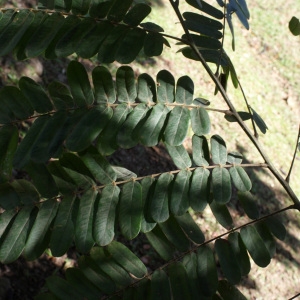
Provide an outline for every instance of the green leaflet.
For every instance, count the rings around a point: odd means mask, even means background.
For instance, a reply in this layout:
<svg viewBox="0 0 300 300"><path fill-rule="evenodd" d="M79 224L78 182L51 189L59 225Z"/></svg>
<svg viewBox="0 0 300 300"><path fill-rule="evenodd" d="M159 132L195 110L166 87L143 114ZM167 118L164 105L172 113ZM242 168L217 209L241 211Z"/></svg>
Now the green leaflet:
<svg viewBox="0 0 300 300"><path fill-rule="evenodd" d="M216 239L214 247L219 259L219 262L223 273L228 280L231 284L238 284L241 279L241 274L238 262L236 259L236 257L231 245L227 240L223 239Z"/></svg>
<svg viewBox="0 0 300 300"><path fill-rule="evenodd" d="M151 199L152 195L154 189L153 188L155 183L155 179L151 177L146 177L141 181L142 189L142 200L143 212L141 222L141 232L145 233L150 231L156 226L156 222L153 222L149 217L149 210L148 212L149 206L149 199Z"/></svg>
<svg viewBox="0 0 300 300"><path fill-rule="evenodd" d="M192 299L190 295L188 280L188 276L187 275L186 270L181 262L174 262L168 266L168 270L169 280L171 288L173 299L176 300L186 299L187 300Z"/></svg>
<svg viewBox="0 0 300 300"><path fill-rule="evenodd" d="M100 63L111 63L115 61L117 52L123 40L130 29L127 26L123 25L119 25L117 26L112 28L112 29L107 36L100 46L97 58Z"/></svg>
<svg viewBox="0 0 300 300"><path fill-rule="evenodd" d="M90 4L91 0L73 0L72 3L72 12L77 15L85 15L88 11Z"/></svg>
<svg viewBox="0 0 300 300"><path fill-rule="evenodd" d="M160 175L156 183L153 194L150 200L149 208L150 210L150 214L153 220L157 222L162 222L166 221L169 217L169 186L172 181L174 177L171 173L162 173L164 174Z"/></svg>
<svg viewBox="0 0 300 300"><path fill-rule="evenodd" d="M106 274L113 280L116 285L117 288L120 289L125 287L129 285L133 282L133 279L128 273L125 269L123 269L121 265L114 261L112 255L102 247L93 247L90 253L90 256L92 260L94 268L96 267Z"/></svg>
<svg viewBox="0 0 300 300"><path fill-rule="evenodd" d="M238 198L240 202L240 203L248 217L252 219L258 219L260 214L258 208L256 204L256 200L254 196L249 192L238 192Z"/></svg>
<svg viewBox="0 0 300 300"><path fill-rule="evenodd" d="M71 179L74 181L79 190L87 190L88 188L92 188L95 184L95 182L88 176L81 174L81 173L68 168L63 168Z"/></svg>
<svg viewBox="0 0 300 300"><path fill-rule="evenodd" d="M231 184L230 175L227 169L219 167L215 167L212 172L212 183L213 195L216 202L220 204L225 204L229 202L231 198L232 189Z"/></svg>
<svg viewBox="0 0 300 300"><path fill-rule="evenodd" d="M50 59L54 59L58 57L56 53L56 47L60 40L66 35L68 35L68 32L73 30L78 27L75 27L82 21L77 16L73 15L68 15L64 20L64 21L62 25L46 49L44 54L46 58ZM75 52L74 51L72 47L71 53ZM72 38L69 42L73 42ZM71 30L69 29L72 28Z"/></svg>
<svg viewBox="0 0 300 300"><path fill-rule="evenodd" d="M180 169L185 169L191 167L192 163L188 153L186 149L185 149L183 145L175 146L168 145L166 142L165 145L170 155L176 166Z"/></svg>
<svg viewBox="0 0 300 300"><path fill-rule="evenodd" d="M230 244L232 250L234 254L236 260L237 260L241 275L243 276L247 275L250 271L251 267L249 258L247 250L241 238L240 233L236 232L235 232L228 234L228 240Z"/></svg>
<svg viewBox="0 0 300 300"><path fill-rule="evenodd" d="M94 101L94 97L90 84L87 73L83 65L78 62L74 61L71 61L68 66L67 71L68 82L71 90L72 95L76 104L80 107L81 106L86 106L91 105Z"/></svg>
<svg viewBox="0 0 300 300"><path fill-rule="evenodd" d="M50 95L54 105L55 106L57 110L62 110L72 108L76 107L75 106L74 102L69 89L67 86L59 82L55 81L54 81L49 84L48 89Z"/></svg>
<svg viewBox="0 0 300 300"><path fill-rule="evenodd" d="M143 22L145 23L141 23L140 26L148 31L160 32L164 32L164 29L158 25L154 23L150 22Z"/></svg>
<svg viewBox="0 0 300 300"><path fill-rule="evenodd" d="M162 131L165 121L169 109L161 103L160 103L156 105L151 109L150 109L148 118L145 121L139 129L139 134L141 143L149 147L157 145L161 138Z"/></svg>
<svg viewBox="0 0 300 300"><path fill-rule="evenodd" d="M0 261L3 263L10 263L16 260L21 254L25 246L25 243L28 236L28 232L30 229L30 222L32 226L32 221L34 221L35 215L31 214L35 206L26 206L20 210L16 217L13 221L12 225L9 230L5 235L5 237L1 239L0 252Z"/></svg>
<svg viewBox="0 0 300 300"><path fill-rule="evenodd" d="M149 74L144 73L140 75L139 75L138 79L137 88L137 99L141 102L146 104L156 102L156 85L153 79Z"/></svg>
<svg viewBox="0 0 300 300"><path fill-rule="evenodd" d="M273 216L273 217L268 218L265 222L269 229L276 238L283 241L285 238L286 234L286 230L284 226L281 221L277 218Z"/></svg>
<svg viewBox="0 0 300 300"><path fill-rule="evenodd" d="M135 5L134 5L125 16L123 20L124 23L129 25L132 26L138 26L142 21L145 18L149 15L151 11L151 7L150 6L143 3L139 3Z"/></svg>
<svg viewBox="0 0 300 300"><path fill-rule="evenodd" d="M299 35L300 35L300 24L299 19L294 16L293 16L289 22L289 28L292 34L296 36Z"/></svg>
<svg viewBox="0 0 300 300"><path fill-rule="evenodd" d="M29 161L32 147L34 145L40 134L43 129L46 126L47 122L50 118L49 116L43 116L41 117L40 117L34 122L29 131L24 138L18 147L13 160L13 164L15 168L20 169Z"/></svg>
<svg viewBox="0 0 300 300"><path fill-rule="evenodd" d="M180 216L176 216L174 217L176 221L189 239L194 243L197 244L202 244L205 240L205 238L202 232L199 227L195 222L189 212L186 212L184 215Z"/></svg>
<svg viewBox="0 0 300 300"><path fill-rule="evenodd" d="M14 209L6 210L0 214L0 238L1 238L5 231L8 226L13 218L16 214L17 213L15 209L13 208ZM1 239L0 241L1 243Z"/></svg>
<svg viewBox="0 0 300 300"><path fill-rule="evenodd" d="M200 3L201 3L201 7L199 4L199 1L197 0L186 0L186 2L197 9L198 9L215 18L220 19L220 20L224 18L224 15L222 11L214 7L206 2L202 0Z"/></svg>
<svg viewBox="0 0 300 300"><path fill-rule="evenodd" d="M34 18L34 13L30 10L23 9L18 12L15 12L12 17L10 10L5 13L5 15L8 14L8 18L10 21L5 28L1 29L0 39L0 43L2 46L0 52L0 56L3 56L9 53L13 50L24 34L29 27Z"/></svg>
<svg viewBox="0 0 300 300"><path fill-rule="evenodd" d="M276 243L274 238L270 230L266 224L266 223L262 221L255 224L255 228L263 240L266 247L267 248L271 258L273 258L276 252Z"/></svg>
<svg viewBox="0 0 300 300"><path fill-rule="evenodd" d="M147 278L143 278L145 279L142 279L136 289L133 289L134 293L133 298L134 300L143 299L150 299L151 287L151 280Z"/></svg>
<svg viewBox="0 0 300 300"><path fill-rule="evenodd" d="M92 189L89 189L83 193L80 199L78 213L76 217L75 230L75 241L76 247L78 251L84 253L88 252L93 247L94 241L92 233L93 225L93 218L95 213L94 210L94 203L98 194L96 190Z"/></svg>
<svg viewBox="0 0 300 300"><path fill-rule="evenodd" d="M231 7L233 8L229 10L231 10L236 13L236 14L243 25L248 31L249 29L249 25L248 20L250 17L246 2L241 0L231 0L229 4L230 8Z"/></svg>
<svg viewBox="0 0 300 300"><path fill-rule="evenodd" d="M37 258L44 252L48 245L50 236L50 226L52 222L56 215L57 210L59 205L58 201L55 199L51 199L46 201L42 203L40 207L36 218L25 245L24 253L25 257L29 260L33 260Z"/></svg>
<svg viewBox="0 0 300 300"><path fill-rule="evenodd" d="M188 29L195 32L208 36L212 38L218 39L222 38L222 34L220 30L224 27L223 26L222 23L218 21L199 14L188 12L183 13L183 15L185 19L185 23Z"/></svg>
<svg viewBox="0 0 300 300"><path fill-rule="evenodd" d="M190 243L183 231L174 218L174 217L170 216L170 218L166 221L158 224L163 233L167 238L175 247L177 249L182 252L183 252L187 251L190 247Z"/></svg>
<svg viewBox="0 0 300 300"><path fill-rule="evenodd" d="M150 32L145 36L144 43L144 53L149 57L156 56L160 56L163 50L164 40L163 36L161 34L154 32ZM145 28L145 24L147 23L144 23L140 25Z"/></svg>
<svg viewBox="0 0 300 300"><path fill-rule="evenodd" d="M220 41L217 39L206 36L191 34L191 36L196 46L200 48L214 49L216 50L221 49L222 45ZM187 39L187 36L185 34L181 37L184 39Z"/></svg>
<svg viewBox="0 0 300 300"><path fill-rule="evenodd" d="M176 252L176 251L175 247L171 243L165 236L158 225L152 231L148 232L145 234L148 240L152 246L157 252L160 256L160 257L166 261L171 260L174 256Z"/></svg>
<svg viewBox="0 0 300 300"><path fill-rule="evenodd" d="M60 164L58 161L53 161L48 164L47 169L49 170L49 174L51 174L60 193L64 195L67 195L77 190L77 185L75 181L73 179L67 172Z"/></svg>
<svg viewBox="0 0 300 300"><path fill-rule="evenodd" d="M231 164L240 164L242 163L243 155L238 152L230 152L229 154L228 152L227 158L227 162Z"/></svg>
<svg viewBox="0 0 300 300"><path fill-rule="evenodd" d="M175 87L175 80L172 74L166 70L161 70L157 75L156 79L157 83L157 94L158 102L163 103L173 103L174 101Z"/></svg>
<svg viewBox="0 0 300 300"><path fill-rule="evenodd" d="M95 96L95 101L97 104L101 104L114 103L116 100L116 94L113 80L111 75L108 69L102 66L97 66L99 67L94 68L92 72L92 76L94 88Z"/></svg>
<svg viewBox="0 0 300 300"><path fill-rule="evenodd" d="M68 136L66 140L66 147L70 150L75 152L79 152L85 150L97 137L105 127L109 121L113 113L112 109L109 107L94 107L88 110L74 127L72 131Z"/></svg>
<svg viewBox="0 0 300 300"><path fill-rule="evenodd" d="M141 228L142 210L143 212L142 201L142 189L140 184L136 181L133 180L124 184L122 190L120 198L119 211L119 218L120 230L124 237L130 240L134 238L139 234Z"/></svg>
<svg viewBox="0 0 300 300"><path fill-rule="evenodd" d="M122 64L126 64L130 63L135 60L135 59L139 54L142 49L144 44L144 40L146 36L146 32L143 30L139 28L133 28L127 32L125 37L122 40L119 46L117 52L116 50L115 60L121 63Z"/></svg>
<svg viewBox="0 0 300 300"><path fill-rule="evenodd" d="M82 19L76 20L75 18L69 20L69 24L68 28L65 28L65 31L59 39L57 40L55 48L55 54L59 57L65 57L70 55L80 49L82 50L84 46L83 41L87 42L86 38L97 29L97 24L95 20L87 17ZM98 46L101 41L101 35L98 40L89 45L92 52L97 52L99 46Z"/></svg>
<svg viewBox="0 0 300 300"><path fill-rule="evenodd" d="M80 269L84 275L93 285L97 287L98 290L106 294L111 294L116 291L116 287L114 283L110 277L98 268L95 264L94 260L87 256L81 256L78 261L78 264ZM100 292L98 297L101 297L102 295Z"/></svg>
<svg viewBox="0 0 300 300"><path fill-rule="evenodd" d="M191 121L192 129L195 134L199 136L207 134L210 132L211 125L209 116L206 110L202 107L196 107L198 108L193 108L191 111Z"/></svg>
<svg viewBox="0 0 300 300"><path fill-rule="evenodd" d="M62 167L64 167L67 172L73 171L85 177L88 177L94 180L94 178L92 174L82 160L77 154L69 152L66 152L60 157L59 162ZM93 184L92 182L91 180L91 184Z"/></svg>
<svg viewBox="0 0 300 300"><path fill-rule="evenodd" d="M74 234L74 221L72 217L73 209L75 198L73 195L68 197L64 197L61 202L59 206L55 220L53 226L49 245L52 255L57 257L61 256L67 252L71 245L73 240Z"/></svg>
<svg viewBox="0 0 300 300"><path fill-rule="evenodd" d="M12 9L9 9L4 12L1 11L0 22L0 29L2 30L6 28L8 24L10 24L13 19L14 15L16 14L16 10Z"/></svg>
<svg viewBox="0 0 300 300"><path fill-rule="evenodd" d="M126 119L128 115L132 110L132 108L127 106L128 105L124 103L119 105L114 109L114 111L113 116L112 116L104 129L100 134L97 141L97 148L100 153L104 155L109 155L113 153L118 147L117 142L117 134L120 128Z"/></svg>
<svg viewBox="0 0 300 300"><path fill-rule="evenodd" d="M233 166L235 167L231 167L229 170L230 175L235 186L239 191L243 192L250 191L251 187L252 189L252 184L250 179L248 175L242 167L238 166Z"/></svg>
<svg viewBox="0 0 300 300"><path fill-rule="evenodd" d="M225 142L219 135L213 135L211 138L211 150L212 160L214 164L226 164L227 158L227 150Z"/></svg>
<svg viewBox="0 0 300 300"><path fill-rule="evenodd" d="M128 272L138 278L143 278L147 273L147 269L140 259L134 254L125 246L118 242L114 241L108 245L106 249L112 256L112 258Z"/></svg>
<svg viewBox="0 0 300 300"><path fill-rule="evenodd" d="M68 131L68 127L69 120L68 115L66 111L58 111L51 117L46 122L45 126L41 126L40 131L38 137L35 142L31 145L32 149L30 154L30 158L37 163L46 163L56 152L61 145L63 141L62 137L65 136Z"/></svg>
<svg viewBox="0 0 300 300"><path fill-rule="evenodd" d="M59 13L54 13L45 18L44 18L42 23L37 27L37 29L28 41L25 50L26 55L28 58L37 56L43 53L46 48L48 47L52 40L56 35L59 30L62 26L65 20L63 16Z"/></svg>
<svg viewBox="0 0 300 300"><path fill-rule="evenodd" d="M191 105L193 101L194 88L194 84L190 77L186 76L183 76L178 79L176 87L175 101L176 103L180 103L188 105Z"/></svg>
<svg viewBox="0 0 300 300"><path fill-rule="evenodd" d="M126 181L130 179L136 178L138 176L133 172L125 168L117 166L112 166L112 167L116 174L118 180L119 178L122 181Z"/></svg>
<svg viewBox="0 0 300 300"><path fill-rule="evenodd" d="M19 197L17 193L13 187L9 182L7 182L0 185L0 206L5 210L15 209L21 205L21 202Z"/></svg>
<svg viewBox="0 0 300 300"><path fill-rule="evenodd" d="M81 157L82 160L85 165L97 181L98 181L103 184L109 184L114 182L117 178L116 174L114 170L104 156L102 156L92 145Z"/></svg>
<svg viewBox="0 0 300 300"><path fill-rule="evenodd" d="M207 139L203 136L201 136L193 135L192 140L192 151L193 159L194 163L198 166L208 166L209 164L210 157L209 156L209 151Z"/></svg>
<svg viewBox="0 0 300 300"><path fill-rule="evenodd" d="M34 186L31 182L24 179L17 179L10 183L16 192L22 204L23 205L28 206L26 205L32 206L36 205L39 201L40 200L40 196Z"/></svg>
<svg viewBox="0 0 300 300"><path fill-rule="evenodd" d="M142 103L137 105L134 109L128 116L124 123L122 125L118 133L117 138L117 142L119 146L125 149L128 149L134 147L137 143L138 145L139 136L137 133L138 130L134 130L139 126L137 126L139 122L143 120L147 113L149 109L145 104Z"/></svg>
<svg viewBox="0 0 300 300"><path fill-rule="evenodd" d="M151 279L151 300L163 299L166 300L171 300L171 293L168 276L166 274L163 269L158 269L152 274Z"/></svg>
<svg viewBox="0 0 300 300"><path fill-rule="evenodd" d="M254 226L248 226L243 228L242 228L240 232L242 240L250 254L252 258L257 265L261 267L266 267L270 262L270 256L269 252L264 243L264 242L260 236Z"/></svg>
<svg viewBox="0 0 300 300"><path fill-rule="evenodd" d="M119 196L120 190L118 186L110 185L105 187L102 191L97 207L96 205L95 216L93 226L93 235L94 239L100 246L104 246L109 244L113 240L115 232L116 208L119 200Z"/></svg>
<svg viewBox="0 0 300 300"><path fill-rule="evenodd" d="M61 29L58 33L56 38L54 40L49 46L46 52L47 57L51 58L60 57L65 57L70 55L75 52L83 37L92 30L95 25L95 21L93 19L89 18L80 19L79 17L75 16L68 16L65 20L65 25L69 25L67 26L63 25Z"/></svg>
<svg viewBox="0 0 300 300"><path fill-rule="evenodd" d="M206 299L202 294L198 283L197 266L197 257L196 253L193 252L188 254L183 257L182 263L186 270L187 275L189 284L189 289L191 298L197 300Z"/></svg>
<svg viewBox="0 0 300 300"><path fill-rule="evenodd" d="M212 212L216 219L224 228L228 229L228 230L233 228L234 226L232 218L228 209L226 205L224 204L220 204L214 200L210 203L210 207Z"/></svg>
<svg viewBox="0 0 300 300"><path fill-rule="evenodd" d="M94 18L105 18L107 15L113 3L113 1L100 1L102 2L96 1L98 2L93 1L92 2L90 5L89 15Z"/></svg>
<svg viewBox="0 0 300 300"><path fill-rule="evenodd" d="M13 86L6 86L1 89L0 94L0 100L1 106L5 106L14 116L15 119L18 119L23 120L33 115L34 111L29 102L24 96L21 91L17 88Z"/></svg>
<svg viewBox="0 0 300 300"><path fill-rule="evenodd" d="M86 299L96 300L99 298L99 294L100 294L99 290L86 278L81 270L76 268L68 268L65 273L66 277L66 280L71 284L73 289L75 289L77 293L84 293L84 297L88 298Z"/></svg>
<svg viewBox="0 0 300 300"><path fill-rule="evenodd" d="M18 85L19 85L20 90L30 103L34 110L39 113L45 113L51 111L53 108L52 104L46 93L42 87L33 80L30 78L26 77L22 77L19 81Z"/></svg>
<svg viewBox="0 0 300 300"><path fill-rule="evenodd" d="M12 170L13 158L17 147L19 136L17 127L16 127L12 125L7 125L9 126L4 126L0 128L0 183L7 181L11 178L12 174Z"/></svg>
<svg viewBox="0 0 300 300"><path fill-rule="evenodd" d="M238 300L247 300L247 299L236 287L225 280L220 280L218 284L218 291L221 296L223 300L229 300L233 299Z"/></svg>
<svg viewBox="0 0 300 300"><path fill-rule="evenodd" d="M190 178L192 174L190 171L186 170L181 170L176 176L174 181L173 182L170 201L170 210L173 215L178 216L185 214L189 207L189 194Z"/></svg>
<svg viewBox="0 0 300 300"><path fill-rule="evenodd" d="M77 55L84 58L89 58L95 56L97 53L101 44L105 39L111 30L112 30L113 26L112 24L103 22L104 23L97 23L94 21L91 25L91 29L84 34L80 40L80 42L76 45L75 50Z"/></svg>
<svg viewBox="0 0 300 300"><path fill-rule="evenodd" d="M210 297L216 293L218 282L218 278L216 264L212 250L207 246L202 246L200 247L199 247L196 254L197 256L197 267L198 283L202 292L204 296Z"/></svg>
<svg viewBox="0 0 300 300"><path fill-rule="evenodd" d="M56 299L66 299L71 297L72 299L77 300L81 300L83 296L76 288L77 287L74 288L72 284L65 280L60 277L54 275L49 277L46 280L46 284L47 288L58 298L53 298Z"/></svg>
<svg viewBox="0 0 300 300"><path fill-rule="evenodd" d="M114 1L112 6L107 16L108 20L115 22L121 22L125 16L131 5L133 1L131 0L117 0L115 1Z"/></svg>
<svg viewBox="0 0 300 300"><path fill-rule="evenodd" d="M178 146L182 144L187 134L190 117L190 113L189 109L185 107L180 107L178 106L173 108L171 112L170 112L167 120L167 124L164 132L164 136L165 140L169 145L174 146Z"/></svg>
<svg viewBox="0 0 300 300"><path fill-rule="evenodd" d="M23 168L27 171L30 176L36 189L37 189L41 196L46 198L50 198L54 197L58 195L58 188L53 177L50 173L45 164L37 164L31 161Z"/></svg>
<svg viewBox="0 0 300 300"><path fill-rule="evenodd" d="M119 68L118 69L116 75L116 85L118 101L122 103L124 102L127 103L134 103L137 96L134 73L131 67L127 66L123 66Z"/></svg>
<svg viewBox="0 0 300 300"><path fill-rule="evenodd" d="M265 134L268 128L266 124L259 114L251 107L251 110L253 115L253 119L255 123L263 134Z"/></svg>
<svg viewBox="0 0 300 300"><path fill-rule="evenodd" d="M231 10L231 6L229 6L228 13L225 15L228 25L229 26L232 37L232 50L235 51L235 40L234 29L232 21L232 13L229 13L233 10Z"/></svg>
<svg viewBox="0 0 300 300"><path fill-rule="evenodd" d="M198 168L193 171L192 179L191 180L189 193L190 203L191 208L197 212L200 212L204 210L206 206L210 201L210 173L208 169L202 168Z"/></svg>

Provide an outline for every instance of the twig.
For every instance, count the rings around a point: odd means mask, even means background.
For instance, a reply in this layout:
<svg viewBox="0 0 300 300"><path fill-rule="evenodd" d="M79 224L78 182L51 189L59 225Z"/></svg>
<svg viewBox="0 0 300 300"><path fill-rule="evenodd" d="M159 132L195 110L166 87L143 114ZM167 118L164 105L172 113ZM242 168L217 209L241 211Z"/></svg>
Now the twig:
<svg viewBox="0 0 300 300"><path fill-rule="evenodd" d="M290 177L294 163L295 159L298 149L298 145L300 138L300 123L299 125L298 134L296 143L295 148L294 154L293 157L290 168L288 174L286 178L287 183L288 182L290 181Z"/></svg>

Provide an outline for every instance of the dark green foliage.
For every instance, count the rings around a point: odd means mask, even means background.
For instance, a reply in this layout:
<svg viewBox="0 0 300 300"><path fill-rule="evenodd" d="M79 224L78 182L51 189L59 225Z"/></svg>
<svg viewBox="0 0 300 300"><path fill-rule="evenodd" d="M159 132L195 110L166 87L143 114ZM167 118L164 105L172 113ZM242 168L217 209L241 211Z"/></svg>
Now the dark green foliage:
<svg viewBox="0 0 300 300"><path fill-rule="evenodd" d="M274 255L276 247L275 237L283 241L286 231L281 222L273 217L255 221L254 225L242 226L239 233L231 214L231 200L237 189L239 201L246 215L253 220L260 218L255 197L250 192L252 184L244 168L242 155L234 151L228 153L224 139L217 134L210 136L213 109L208 108L210 102L202 98L194 98L194 84L191 78L185 75L176 80L168 70L161 70L154 79L148 74L137 75L130 66L121 66L113 74L104 66L95 66L90 75L79 60L71 60L66 70L67 84L56 81L50 83L46 89L28 77L22 77L16 86L4 86L0 91L0 262L5 263L14 262L22 253L27 260L35 260L49 248L53 256L62 256L74 245L79 256L78 266L67 270L64 279L54 276L49 277L46 282L47 292L37 299L99 299L108 296L112 299L245 299L235 285L250 272L249 254L258 266L266 267ZM130 64L141 53L149 57L161 55L164 45L170 46L161 27L151 22L142 23L151 11L151 6L129 0L39 0L38 9L4 10L0 11L0 55L14 54L20 60L42 55L48 59L63 58L75 53L77 57L97 59L99 63L113 63ZM226 18L234 39L232 16L234 13L248 30L250 15L245 0L217 1L224 11L200 0L186 0L196 11L182 13L182 23L186 30L178 44L183 45L180 51L186 58L215 64L219 72L218 76L225 91L230 74L235 89L240 85L232 62L223 49L223 25ZM154 147L162 142L177 169L141 176L126 168L113 165L108 156L120 149L129 149L139 144L148 147ZM153 248L166 264L150 272L141 259L120 241L137 239L140 233L144 234ZM206 238L195 220L195 213L210 209L216 222L228 230L228 238ZM252 119L262 132L266 133L267 127L262 118L252 108L250 112L237 112L242 120ZM225 112L225 118L232 123L238 121L235 112ZM291 31L297 35L298 24L294 17L290 24ZM32 124L25 133L19 124L32 119ZM182 145L189 134L193 145L189 150ZM215 91L223 90L219 84ZM178 2L173 0L175 9Z"/></svg>

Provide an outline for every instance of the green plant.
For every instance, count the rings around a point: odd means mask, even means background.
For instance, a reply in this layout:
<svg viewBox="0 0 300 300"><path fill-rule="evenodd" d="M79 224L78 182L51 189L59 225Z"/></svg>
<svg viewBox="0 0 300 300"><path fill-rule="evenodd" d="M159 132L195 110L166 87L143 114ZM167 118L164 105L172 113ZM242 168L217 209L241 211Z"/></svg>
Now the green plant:
<svg viewBox="0 0 300 300"><path fill-rule="evenodd" d="M284 240L285 228L274 216L286 210L300 208L299 200L289 185L289 174L285 180L272 164L258 141L258 129L265 134L268 126L244 98L249 111L237 112L226 92L229 75L235 88L241 87L232 63L222 47L226 20L232 33L232 47L235 48L232 15L236 14L244 26L248 28L249 12L245 1L217 1L221 9L199 0L185 1L197 11L180 13L178 1L169 1L185 32L181 38L164 34L161 26L148 22L142 23L152 9L142 2L134 5L132 0L90 1L40 1L38 9L17 10L3 9L0 21L0 55L12 53L20 60L41 55L49 59L66 57L76 53L77 57L88 58L96 56L100 63L119 62L124 65L132 62L141 51L147 56L159 56L171 38L183 45L180 51L187 59L199 61L210 76L228 106L226 110L211 108L207 100L193 97L193 81L187 76L180 77L176 82L172 74L165 70L159 72L155 80L147 74L140 74L136 81L133 69L127 65L119 67L114 78L108 69L103 66L94 67L91 76L93 88L83 65L74 59L67 67L68 86L58 81L50 83L46 91L38 84L26 76L20 79L17 87L7 86L0 90L0 161L1 167L0 204L3 209L1 216L0 260L4 263L12 262L22 254L29 260L35 260L49 247L53 256L62 256L73 243L80 255L77 268L68 268L65 279L53 276L47 279L47 296L51 299L97 299L108 297L141 299L148 295L154 299L245 299L235 286L250 270L249 254L257 265L264 267L269 264L275 250L274 237ZM142 176L122 167L111 165L107 158L119 148L128 149L140 143L147 147L155 146L162 141L178 169ZM261 217L251 192L251 181L243 168L254 167L268 167L293 201L292 205ZM226 144L222 137L214 135L207 139L210 131L212 113L222 113L227 121L238 123L262 156L264 163L243 164L241 153L227 151ZM166 263L149 274L145 265L123 243L113 240L117 231L127 240L136 239L141 231ZM206 207L210 208L217 221L229 231L207 241L192 217L193 211L202 212ZM238 192L239 200L251 221L236 228L227 206L232 196L232 181ZM34 118L34 123L19 143L19 123ZM182 145L188 131L190 122L193 131L191 156ZM24 172L24 179L14 179L12 175L13 169ZM246 124L245 119L252 122L254 135ZM218 277L218 264L222 273Z"/></svg>

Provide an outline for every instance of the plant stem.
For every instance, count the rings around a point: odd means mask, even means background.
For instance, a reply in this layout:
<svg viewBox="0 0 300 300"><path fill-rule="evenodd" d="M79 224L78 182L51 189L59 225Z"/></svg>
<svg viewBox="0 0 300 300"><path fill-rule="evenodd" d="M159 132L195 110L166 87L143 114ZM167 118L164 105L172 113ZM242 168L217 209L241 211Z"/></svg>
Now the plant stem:
<svg viewBox="0 0 300 300"><path fill-rule="evenodd" d="M174 4L173 0L169 0L183 28L190 42L190 46L208 74L216 85L220 92L224 100L236 118L240 126L249 138L261 155L265 161L265 162L270 170L277 179L288 194L295 205L295 208L300 211L300 201L292 189L289 184L281 175L272 163L271 161L258 140L252 133L243 121L239 115L220 82L206 62L202 55L195 44L186 26L179 9L178 5Z"/></svg>
<svg viewBox="0 0 300 300"><path fill-rule="evenodd" d="M298 145L300 138L300 123L299 125L298 134L296 143L293 157L289 171L287 177L286 176L286 181L289 182L290 178L290 177L294 163L296 155L298 149Z"/></svg>

